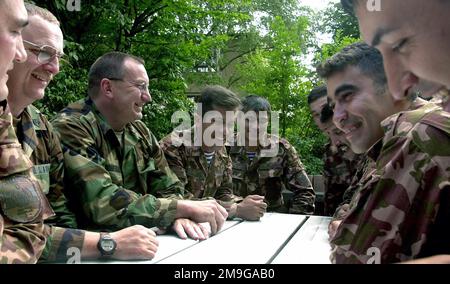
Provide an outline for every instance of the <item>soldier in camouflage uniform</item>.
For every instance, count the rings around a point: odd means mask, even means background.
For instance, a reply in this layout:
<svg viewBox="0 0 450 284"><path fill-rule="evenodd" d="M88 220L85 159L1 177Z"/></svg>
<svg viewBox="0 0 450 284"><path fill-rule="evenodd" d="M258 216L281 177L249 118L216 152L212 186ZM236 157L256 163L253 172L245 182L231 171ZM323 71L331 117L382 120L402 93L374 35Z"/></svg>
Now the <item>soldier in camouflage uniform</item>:
<svg viewBox="0 0 450 284"><path fill-rule="evenodd" d="M379 49L384 57L384 63L391 94L396 98L401 98L411 86L417 83L417 79L431 81L443 85L446 90L450 89L450 61L448 55L450 44L449 38L450 24L448 17L450 10L449 1L422 1L418 0L400 1L384 1L382 9L376 13L371 13L359 8L364 7L364 2L357 0L341 0L342 4L348 11L355 12L359 22L362 35L367 43ZM397 35L405 35L410 31L414 31L413 44L411 45L410 37L393 38L394 42L390 45L386 41L387 34L380 31L391 31L395 30ZM439 256L418 260L417 263L435 262L443 262L450 263L450 254L443 258ZM447 99L442 101L443 110L450 112L450 102L447 91ZM402 12L402 17L398 17L398 11ZM437 94L436 90L430 94Z"/></svg>
<svg viewBox="0 0 450 284"><path fill-rule="evenodd" d="M227 124L220 124L224 126L223 136L218 145L207 146L204 140L201 145L187 145L180 139L180 133L174 132L163 139L160 143L170 167L184 185L189 198L199 198L212 197L217 199L227 210L230 218L236 217L248 220L259 220L263 215L267 206L263 201L263 197L254 195L244 199L233 194L231 161L223 142L227 135ZM193 126L201 135L205 139L204 134L210 125L204 121L207 113L211 111L217 111L226 123L226 111L234 112L240 105L240 99L231 91L219 86L211 86L202 90L199 101L202 107L201 111L202 123L198 123ZM192 128L183 132L181 137L191 137L192 133Z"/></svg>
<svg viewBox="0 0 450 284"><path fill-rule="evenodd" d="M403 261L439 254L450 253L450 203L450 161L449 114L433 103L427 103L415 110L407 110L411 107L412 96L407 96L400 100L395 100L387 90L381 54L375 49L361 43L348 46L323 63L318 69L319 74L327 79L328 95L334 108L334 122L346 135L355 153L367 152L368 158L374 162L375 166L364 174L349 205L348 211L331 240L333 250L331 258L334 263L389 263Z"/></svg>
<svg viewBox="0 0 450 284"><path fill-rule="evenodd" d="M55 130L59 133L64 152L65 170L65 178L69 187L65 189L78 203L82 226L86 228L103 229L117 229L139 224L148 227L173 227L181 237L186 237L185 233L194 238L206 238L207 233L204 228L194 222L208 222L214 234L223 224L227 215L226 210L213 200L197 201L182 200L184 189L177 177L170 169L155 137L145 125L139 120L142 116L142 107L151 99L148 87L148 77L142 59L119 52L111 52L100 57L92 66L89 73L88 97L70 105L57 115L53 123Z"/></svg>
<svg viewBox="0 0 450 284"><path fill-rule="evenodd" d="M0 60L0 184L0 263L36 263L43 250L46 241L43 222L46 218L51 217L53 213L39 186L31 171L32 164L22 151L12 126L12 117L6 101L8 90L6 83L8 77L6 73L13 67L13 61L22 62L26 60L26 54L22 44L21 32L27 21L27 14L22 0L5 0L0 2ZM17 34L10 31L17 31Z"/></svg>
<svg viewBox="0 0 450 284"><path fill-rule="evenodd" d="M325 213L327 215L332 215L340 204L344 201L344 194L351 184L354 177L364 161L364 155L358 155L351 151L350 147L344 144L342 144L335 146L330 143L325 145L324 164L324 181L326 190L324 199Z"/></svg>
<svg viewBox="0 0 450 284"><path fill-rule="evenodd" d="M262 117L262 112L270 113L270 103L264 98L252 95L247 97L243 101L243 113L248 114L252 112L257 114L257 118L254 124L249 120L245 127L245 139L238 135L237 140L238 144L230 147L229 150L233 165L233 186L235 194L242 196L255 195L255 194L264 196L268 206L267 211L301 214L314 214L314 209L315 193L302 164L293 146L285 139L280 139L272 135L267 134L266 127L261 127L262 135L258 134L258 137L267 137L267 145L277 145L276 151L269 154L264 152L268 149L259 138L253 143L250 141L254 136L249 134L252 127L267 126L266 118ZM285 189L290 190L293 194L290 206L284 201L282 191Z"/></svg>
<svg viewBox="0 0 450 284"><path fill-rule="evenodd" d="M330 142L325 145L323 177L324 177L325 192L324 199L324 211L325 215L333 215L338 206L343 202L344 193L350 185L355 175L363 162L363 155L358 155L353 152L348 145L348 141L343 136L343 132L338 129L331 120L333 113L328 106L325 86L314 88L308 96L308 102L316 125L330 138Z"/></svg>
<svg viewBox="0 0 450 284"><path fill-rule="evenodd" d="M78 230L74 214L68 209L66 199L63 192L63 178L64 172L63 155L59 140L47 118L30 103L43 96L47 85L59 71L59 61L58 52L62 53L63 39L58 20L49 11L31 4L26 4L30 24L23 30L22 36L25 41L25 49L30 53L25 63L15 64L14 69L9 72L8 86L9 90L8 100L13 117L15 131L25 154L33 163L33 172L56 215L45 221L47 241L45 249L39 260L65 262L73 255L67 254L69 248L78 248L81 253L79 257L100 257L100 252L96 246L101 234ZM130 259L151 258L155 255L158 244L154 232L141 226L134 226L111 234L112 239L116 241L118 249L111 257L122 259ZM39 53L30 52L31 43L38 42L42 45L47 45L46 49ZM43 87L39 87L34 76L39 76L39 80L44 82ZM33 78L27 74L32 74Z"/></svg>

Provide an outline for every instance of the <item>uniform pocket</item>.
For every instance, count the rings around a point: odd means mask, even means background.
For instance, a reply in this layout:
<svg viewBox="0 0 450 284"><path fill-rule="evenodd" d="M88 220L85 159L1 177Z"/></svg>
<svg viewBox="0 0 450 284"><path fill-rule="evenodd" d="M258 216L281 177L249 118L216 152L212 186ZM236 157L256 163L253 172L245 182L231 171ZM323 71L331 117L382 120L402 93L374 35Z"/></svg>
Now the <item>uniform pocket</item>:
<svg viewBox="0 0 450 284"><path fill-rule="evenodd" d="M49 193L50 181L50 164L44 164L40 165L34 165L33 168L33 172L41 187L42 192L46 195Z"/></svg>

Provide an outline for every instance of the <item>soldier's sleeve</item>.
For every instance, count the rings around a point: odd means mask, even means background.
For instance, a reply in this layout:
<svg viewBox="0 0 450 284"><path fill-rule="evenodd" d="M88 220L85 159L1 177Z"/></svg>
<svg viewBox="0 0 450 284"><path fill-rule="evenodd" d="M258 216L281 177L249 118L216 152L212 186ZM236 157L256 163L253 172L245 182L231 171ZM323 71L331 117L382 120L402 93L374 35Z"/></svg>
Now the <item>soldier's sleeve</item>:
<svg viewBox="0 0 450 284"><path fill-rule="evenodd" d="M329 152L328 145L326 145L325 152L323 155L324 166L323 167L323 172L324 184L325 192L327 192L330 187L332 183L331 182L332 173L330 167L329 162L328 162L330 158L329 157L330 153Z"/></svg>
<svg viewBox="0 0 450 284"><path fill-rule="evenodd" d="M47 127L49 136L47 141L50 148L49 153L51 158L50 171L50 183L49 190L47 197L55 214L55 216L46 220L46 224L54 225L67 228L77 228L76 216L70 209L69 211L67 200L63 190L64 168L64 163L63 154L58 136L54 132L53 127L46 121L46 127Z"/></svg>
<svg viewBox="0 0 450 284"><path fill-rule="evenodd" d="M155 136L150 132L151 144L153 147L152 151L153 155L152 156L153 160L149 162L155 164L150 166L155 168L155 170L150 172L150 176L149 177L151 193L157 196L162 198L179 199L183 199L184 187L180 181L175 173L171 170L165 157L165 155L158 142Z"/></svg>
<svg viewBox="0 0 450 284"><path fill-rule="evenodd" d="M0 264L17 264L24 263L31 264L36 263L43 250L46 239L43 233L44 229L44 225L43 222L32 223L6 224L4 218L0 214Z"/></svg>
<svg viewBox="0 0 450 284"><path fill-rule="evenodd" d="M127 227L136 224L140 224L149 227L167 227L175 220L177 201L172 199L157 198L150 194L142 195L114 184L108 171L105 167L105 160L97 151L95 139L89 130L90 126L72 120L64 116L56 119L53 123L54 128L59 134L63 147L66 179L70 184L72 188L79 191L78 195L83 206L83 211L91 221L100 226L118 229Z"/></svg>
<svg viewBox="0 0 450 284"><path fill-rule="evenodd" d="M185 186L188 182L186 173L181 155L177 147L176 147L172 144L171 139L170 137L166 137L160 142L160 146L165 156L167 162L169 166L173 173L175 173L178 178L183 185Z"/></svg>
<svg viewBox="0 0 450 284"><path fill-rule="evenodd" d="M226 203L235 203L239 202L243 200L243 198L239 196L233 194L232 168L232 163L231 158L227 155L221 158L225 165L224 170L224 171L218 174L223 176L222 182L216 192L216 196L215 197L216 199Z"/></svg>
<svg viewBox="0 0 450 284"><path fill-rule="evenodd" d="M47 240L44 250L40 258L39 257L39 262L54 262L65 263L72 256L71 251L68 250L71 248L76 248L81 253L84 243L85 231L76 229L57 227L53 226L45 225L45 233Z"/></svg>
<svg viewBox="0 0 450 284"><path fill-rule="evenodd" d="M297 154L295 149L286 141L284 141L284 145L286 150L286 156L287 160L284 165L285 181L285 185L287 189L293 192L292 205L289 209L289 213L302 214L313 214L314 212L315 193L312 187L312 185L304 169L304 167Z"/></svg>
<svg viewBox="0 0 450 284"><path fill-rule="evenodd" d="M181 183L183 187L184 193L184 199L193 199L194 197L190 190L186 187L188 183L188 180L183 161L183 159L179 150L176 146L173 145L172 141L170 136L166 137L167 138L162 139L160 143L160 147L164 154L166 160L170 169L177 177Z"/></svg>
<svg viewBox="0 0 450 284"><path fill-rule="evenodd" d="M34 179L30 170L32 165L31 162L23 153L12 126L12 117L6 107L6 101L2 101L0 108L0 263L35 263L41 254L45 244L44 226L43 221L53 213L39 186L38 182Z"/></svg>

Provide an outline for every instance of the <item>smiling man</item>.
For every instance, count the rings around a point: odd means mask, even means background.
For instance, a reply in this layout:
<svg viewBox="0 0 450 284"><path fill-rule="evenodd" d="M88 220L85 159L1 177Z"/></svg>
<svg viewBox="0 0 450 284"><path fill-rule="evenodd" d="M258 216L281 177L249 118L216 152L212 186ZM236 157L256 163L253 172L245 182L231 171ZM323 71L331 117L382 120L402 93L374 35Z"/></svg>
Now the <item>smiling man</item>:
<svg viewBox="0 0 450 284"><path fill-rule="evenodd" d="M369 11L366 6L366 0L341 0L343 6L348 10L355 13L359 22L361 33L366 43L376 48L382 53L390 91L395 99L402 99L419 80L419 78L440 84L450 90L450 22L448 18L450 14L450 1L446 0L407 0L401 1L381 0L381 11ZM443 107L448 111L450 107L448 100Z"/></svg>
<svg viewBox="0 0 450 284"><path fill-rule="evenodd" d="M321 86L313 89L308 96L308 102L312 115L314 121L320 130L329 137L329 141L325 146L323 175L325 188L324 201L324 214L332 216L338 207L344 200L344 193L350 185L354 176L362 165L363 155L355 154L347 144L348 143L343 136L343 132L338 129L332 121L332 110L330 115L327 97L327 90L326 86Z"/></svg>
<svg viewBox="0 0 450 284"><path fill-rule="evenodd" d="M28 16L22 0L5 0L0 2L0 128L0 263L35 263L43 251L46 240L43 221L54 214L41 191L39 184L34 177L31 171L32 163L23 153L12 126L12 118L6 100L8 93L8 88L6 84L8 77L7 72L13 68L15 62L22 63L28 58L23 46L21 32L28 23Z"/></svg>
<svg viewBox="0 0 450 284"><path fill-rule="evenodd" d="M232 171L232 162L225 146L227 134L230 130L227 124L227 113L235 113L241 104L239 97L230 90L218 85L214 85L203 88L198 102L201 107L201 120L183 133L173 132L161 140L160 144L170 167L184 185L188 198L204 198L211 197L216 199L227 209L229 218L237 217L246 220L258 220L264 215L267 206L263 196L253 195L246 198L233 194ZM201 145L187 145L181 141L179 134L189 138L194 131L201 133L202 141ZM218 128L213 137L208 137L207 132L209 128L214 126ZM214 117L214 124L207 121L209 117ZM230 124L234 125L234 118Z"/></svg>
<svg viewBox="0 0 450 284"><path fill-rule="evenodd" d="M78 248L81 252L80 256L82 260L89 258L97 258L104 254L110 258L121 259L150 259L154 257L158 246L155 233L151 230L140 226L134 226L110 234L77 230L77 225L74 214L68 209L63 187L64 165L63 154L59 140L47 119L32 103L43 98L47 87L51 80L59 71L59 64L63 49L63 35L56 17L47 10L27 3L26 7L29 18L29 24L23 31L22 36L28 56L26 61L22 63L15 63L14 68L9 73L8 86L9 90L8 101L14 118L13 123L19 141L25 154L33 163L33 172L56 215L50 219L45 220L46 228L45 232L47 239L45 249L39 260L44 261L51 261L66 262L69 257L67 253L69 248ZM117 249L106 252L101 250L102 244L114 241Z"/></svg>
<svg viewBox="0 0 450 284"><path fill-rule="evenodd" d="M111 52L99 57L89 70L88 96L80 101L72 103L58 114L53 123L55 130L59 132L64 150L66 180L71 186L70 190L78 204L83 227L102 229L111 228L123 228L136 224L152 227L173 227L180 237L186 238L186 234L195 239L204 239L209 235L203 227L194 222L208 222L214 234L221 228L227 216L227 211L214 200L196 201L182 200L184 188L176 176L170 169L156 138L141 121L143 106L151 100L148 83L149 79L142 59L131 55L119 52Z"/></svg>
<svg viewBox="0 0 450 284"><path fill-rule="evenodd" d="M376 262L389 263L409 260L431 255L450 252L450 216L450 173L448 167L450 163L450 141L447 128L441 126L449 116L437 105L413 99L410 95L395 100L388 91L381 54L375 49L361 43L356 43L345 48L322 64L318 69L319 74L327 80L328 96L334 109L333 123L344 132L354 152L359 153L367 152L368 157L377 165L365 172L350 203L348 212L331 240L333 248L332 261L338 263L367 263ZM372 253L376 249L380 258L374 260Z"/></svg>

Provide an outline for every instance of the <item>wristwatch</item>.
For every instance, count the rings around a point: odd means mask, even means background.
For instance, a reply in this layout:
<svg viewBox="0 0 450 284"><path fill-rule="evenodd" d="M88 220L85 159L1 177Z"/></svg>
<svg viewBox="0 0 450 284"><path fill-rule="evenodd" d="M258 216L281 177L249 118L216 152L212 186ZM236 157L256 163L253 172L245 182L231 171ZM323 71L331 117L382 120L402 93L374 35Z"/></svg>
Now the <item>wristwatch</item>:
<svg viewBox="0 0 450 284"><path fill-rule="evenodd" d="M100 252L102 256L106 256L108 257L113 255L116 249L117 245L117 244L111 236L110 234L106 233L100 233L100 239L97 245L97 247Z"/></svg>

